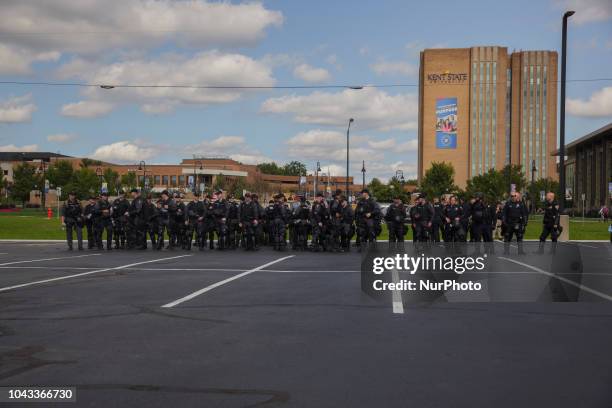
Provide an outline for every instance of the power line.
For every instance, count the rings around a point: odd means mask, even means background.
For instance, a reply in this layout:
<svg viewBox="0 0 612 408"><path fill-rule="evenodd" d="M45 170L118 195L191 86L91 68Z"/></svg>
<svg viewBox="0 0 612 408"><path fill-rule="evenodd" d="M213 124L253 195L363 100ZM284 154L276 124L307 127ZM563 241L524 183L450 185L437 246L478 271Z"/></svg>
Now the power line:
<svg viewBox="0 0 612 408"><path fill-rule="evenodd" d="M357 85L338 84L328 85L271 85L267 86L251 85L200 85L178 84L114 84L92 83L64 82L26 81L0 81L0 85L35 86L79 87L91 87L107 89L120 88L168 88L191 89L241 89L246 90L281 89L351 89L358 90L366 88L397 88L406 87L417 88L420 84L404 84L400 83L392 84L379 84ZM466 82L464 83L444 83L424 84L424 86L434 86L449 85L468 86L471 84L505 84L505 81L493 82ZM612 81L612 78L584 78L582 79L576 79L566 80L566 82L595 82ZM558 83L561 81L549 81L554 83Z"/></svg>

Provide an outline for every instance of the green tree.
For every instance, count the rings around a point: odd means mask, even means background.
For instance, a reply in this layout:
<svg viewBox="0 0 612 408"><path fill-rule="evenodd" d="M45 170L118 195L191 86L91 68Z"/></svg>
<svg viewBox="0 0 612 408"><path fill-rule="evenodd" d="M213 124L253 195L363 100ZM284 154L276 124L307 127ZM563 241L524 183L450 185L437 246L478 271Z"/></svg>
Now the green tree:
<svg viewBox="0 0 612 408"><path fill-rule="evenodd" d="M283 173L283 175L290 176L305 176L307 173L306 165L298 161L292 161L289 163L285 164L282 169Z"/></svg>
<svg viewBox="0 0 612 408"><path fill-rule="evenodd" d="M11 190L11 194L14 199L22 203L26 203L29 199L30 192L33 190L42 188L43 179L41 175L37 173L37 167L34 166L27 163L23 163L16 166L13 171L13 185Z"/></svg>
<svg viewBox="0 0 612 408"><path fill-rule="evenodd" d="M373 178L367 186L371 196L375 197L377 201L382 202L387 202L391 200L392 193L388 185L384 184L382 181L377 178Z"/></svg>
<svg viewBox="0 0 612 408"><path fill-rule="evenodd" d="M87 158L83 158L80 165L82 168L86 168L90 166L98 166L102 165L102 161Z"/></svg>
<svg viewBox="0 0 612 408"><path fill-rule="evenodd" d="M520 192L525 190L527 183L523 170L521 165L506 165L502 171L504 177L504 181L506 186L506 191L509 192L511 184L516 184L516 191Z"/></svg>
<svg viewBox="0 0 612 408"><path fill-rule="evenodd" d="M85 199L90 196L98 194L100 192L101 182L94 170L86 167L83 167L77 171L75 171L71 182L65 187L65 191L75 191L79 199Z"/></svg>
<svg viewBox="0 0 612 408"><path fill-rule="evenodd" d="M276 175L283 175L283 168L279 167L275 162L270 162L268 163L262 163L257 165L257 167L261 172L265 174Z"/></svg>
<svg viewBox="0 0 612 408"><path fill-rule="evenodd" d="M225 175L221 174L219 174L219 175L215 177L215 182L213 183L213 187L215 191L220 189L224 191L228 189L229 180L228 179Z"/></svg>
<svg viewBox="0 0 612 408"><path fill-rule="evenodd" d="M70 161L65 160L61 160L50 166L47 173L47 177L51 186L56 187L62 187L62 195L61 199L66 199L68 192L65 187L69 185L73 180L74 174L74 170L72 165Z"/></svg>
<svg viewBox="0 0 612 408"><path fill-rule="evenodd" d="M121 176L120 181L121 188L122 188L126 191L128 191L132 189L137 187L137 177L135 173L133 172L129 172Z"/></svg>
<svg viewBox="0 0 612 408"><path fill-rule="evenodd" d="M104 180L107 184L108 191L112 194L118 194L120 187L120 178L118 173L108 166L104 171L103 176Z"/></svg>
<svg viewBox="0 0 612 408"><path fill-rule="evenodd" d="M420 190L425 193L430 200L436 197L455 192L458 188L454 183L454 169L452 164L444 162L432 162L431 167L426 171L419 187Z"/></svg>
<svg viewBox="0 0 612 408"><path fill-rule="evenodd" d="M544 178L534 181L533 183L529 183L527 189L530 198L537 208L543 208L543 202L541 198L540 192L544 191L545 193L549 192L553 192L557 194L559 187L559 183L551 178Z"/></svg>
<svg viewBox="0 0 612 408"><path fill-rule="evenodd" d="M479 192L484 194L486 200L490 203L503 200L508 191L508 185L502 171L498 171L494 169L491 169L483 174L474 177L467 181L466 193L468 197L473 197L475 193Z"/></svg>

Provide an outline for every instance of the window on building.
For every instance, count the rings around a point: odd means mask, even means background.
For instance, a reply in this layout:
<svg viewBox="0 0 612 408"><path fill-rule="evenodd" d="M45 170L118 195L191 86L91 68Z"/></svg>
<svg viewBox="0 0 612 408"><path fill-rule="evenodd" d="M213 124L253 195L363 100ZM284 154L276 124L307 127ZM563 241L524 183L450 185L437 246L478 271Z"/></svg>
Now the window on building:
<svg viewBox="0 0 612 408"><path fill-rule="evenodd" d="M8 176L9 173L8 170L3 170L3 174L6 176Z"/></svg>
<svg viewBox="0 0 612 408"><path fill-rule="evenodd" d="M165 175L163 176L162 177L162 185L167 186L169 185L169 176Z"/></svg>
<svg viewBox="0 0 612 408"><path fill-rule="evenodd" d="M159 175L155 175L154 178L154 185L160 185L161 183L161 176Z"/></svg>
<svg viewBox="0 0 612 408"><path fill-rule="evenodd" d="M176 175L172 175L171 178L171 186L176 187L177 185L177 177Z"/></svg>
<svg viewBox="0 0 612 408"><path fill-rule="evenodd" d="M185 186L186 184L185 176L184 175L180 175L179 174L178 179L179 186Z"/></svg>

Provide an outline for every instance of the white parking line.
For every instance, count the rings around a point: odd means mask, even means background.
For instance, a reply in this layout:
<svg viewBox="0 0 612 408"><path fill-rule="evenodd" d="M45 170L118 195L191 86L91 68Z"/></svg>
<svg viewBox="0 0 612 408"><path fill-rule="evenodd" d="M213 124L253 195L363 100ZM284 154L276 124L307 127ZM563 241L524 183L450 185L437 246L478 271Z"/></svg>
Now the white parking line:
<svg viewBox="0 0 612 408"><path fill-rule="evenodd" d="M0 263L0 266L12 265L17 264L28 263L39 262L55 260L69 259L78 258L102 255L98 253L95 254L90 254L64 257L48 258L31 260L15 261L12 262Z"/></svg>
<svg viewBox="0 0 612 408"><path fill-rule="evenodd" d="M21 284L16 285L7 287L0 288L0 292L8 291L13 289L46 283L51 282L73 278L98 273L115 270L120 270L139 265L168 260L191 256L193 255L181 255L172 257L155 259L121 266L101 269L70 275L53 278Z"/></svg>
<svg viewBox="0 0 612 408"><path fill-rule="evenodd" d="M161 306L161 307L166 308L171 308L175 306L190 300L196 297L213 289L221 286L232 281L248 275L255 272L259 271L269 266L280 262L293 257L296 255L291 255L289 256L283 257L270 262L250 270L244 272L213 284L206 287L174 301Z"/></svg>
<svg viewBox="0 0 612 408"><path fill-rule="evenodd" d="M612 296L608 295L604 293L588 287L577 283L565 278L531 265L505 257L497 257L500 259L508 261L528 268L545 275L554 278L585 291L600 297L608 301L612 301Z"/></svg>
<svg viewBox="0 0 612 408"><path fill-rule="evenodd" d="M397 290L392 290L392 298L393 314L404 314L403 302L402 298L401 291ZM398 270L394 268L391 270L393 283L397 284L400 282Z"/></svg>

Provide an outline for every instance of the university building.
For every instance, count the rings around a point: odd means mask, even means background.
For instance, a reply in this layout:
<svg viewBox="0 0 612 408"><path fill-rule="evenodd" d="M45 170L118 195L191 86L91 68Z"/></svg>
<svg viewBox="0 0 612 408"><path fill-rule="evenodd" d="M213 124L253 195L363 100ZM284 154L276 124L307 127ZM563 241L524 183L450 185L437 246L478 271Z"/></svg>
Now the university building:
<svg viewBox="0 0 612 408"><path fill-rule="evenodd" d="M469 178L485 173L490 169L501 169L508 164L520 164L527 176L535 165L535 179L548 177L558 179L554 153L557 149L556 136L557 80L557 53L553 51L522 51L509 54L506 47L487 46L455 49L426 49L420 54L419 91L419 130L418 175L419 181L433 162L450 162L455 168L455 183L463 188Z"/></svg>

